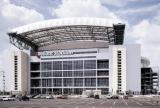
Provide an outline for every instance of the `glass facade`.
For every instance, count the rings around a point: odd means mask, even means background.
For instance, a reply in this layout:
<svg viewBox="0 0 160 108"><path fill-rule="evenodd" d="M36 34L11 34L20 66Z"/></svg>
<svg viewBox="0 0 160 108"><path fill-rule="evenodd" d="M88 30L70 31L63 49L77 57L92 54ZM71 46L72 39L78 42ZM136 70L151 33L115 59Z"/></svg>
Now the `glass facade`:
<svg viewBox="0 0 160 108"><path fill-rule="evenodd" d="M31 94L45 94L49 93L58 94L83 94L81 93L85 90L103 90L102 93L104 94L108 93L109 79L109 71L108 69L109 65L109 61L107 60L100 60L93 59L89 60L78 60L58 61L46 61L41 62L31 63Z"/></svg>

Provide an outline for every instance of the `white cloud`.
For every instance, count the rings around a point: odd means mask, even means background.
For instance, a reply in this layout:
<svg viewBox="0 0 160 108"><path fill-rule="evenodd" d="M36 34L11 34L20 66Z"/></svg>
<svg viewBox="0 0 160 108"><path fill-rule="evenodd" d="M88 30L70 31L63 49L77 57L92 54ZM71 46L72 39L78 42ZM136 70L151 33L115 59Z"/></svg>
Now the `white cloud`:
<svg viewBox="0 0 160 108"><path fill-rule="evenodd" d="M44 19L43 15L32 9L29 9L21 6L17 6L8 2L3 2L3 4L0 9L0 15L1 19L3 16L3 20L6 20L4 21L8 20L9 22L13 22L11 21L18 23L20 25L28 23L33 23L31 22L39 21ZM10 25L12 26L11 23ZM13 26L15 26L14 24Z"/></svg>
<svg viewBox="0 0 160 108"><path fill-rule="evenodd" d="M30 23L36 21L42 20L44 19L42 15L36 11L32 9L28 9L24 7L20 6L17 6L13 4L10 4L3 6L1 10L1 15L5 18L7 18L7 20L17 20L17 19L21 22L27 23L25 22Z"/></svg>
<svg viewBox="0 0 160 108"><path fill-rule="evenodd" d="M144 20L138 24L133 26L132 28L133 30L131 32L132 36L140 39L144 38L147 34L146 30L147 31L150 27L150 24L148 20Z"/></svg>
<svg viewBox="0 0 160 108"><path fill-rule="evenodd" d="M157 24L152 22L153 21L144 20L142 21L136 25L132 27L132 29L130 33L131 33L131 36L136 38L137 39L136 43L140 43L142 48L141 51L143 56L144 56L148 57L151 61L151 65L154 66L159 66L160 68L160 62L159 64L160 58L159 59L160 51L160 34L159 36L160 25Z"/></svg>
<svg viewBox="0 0 160 108"><path fill-rule="evenodd" d="M10 73L8 66L9 68L8 58L11 47L9 44L9 38L6 34L8 30L9 29L26 24L42 20L44 19L43 15L36 11L36 10L25 8L27 7L18 6L14 4L11 4L9 0L1 0L0 5L0 23L1 21L0 28L0 52L1 50L0 57L0 70L4 70L5 71L7 76L6 76L6 85L9 90L9 81L8 82L7 80L9 80ZM1 75L0 78L1 80ZM1 85L0 88L1 90Z"/></svg>
<svg viewBox="0 0 160 108"><path fill-rule="evenodd" d="M108 10L109 9L104 6L103 6L99 0L95 0L93 3L93 0L62 0L62 4L60 4L57 8L52 11L52 15L56 15L55 16L60 18L69 17L98 17L110 19L114 22L114 21L119 22L121 22L121 19L112 12Z"/></svg>

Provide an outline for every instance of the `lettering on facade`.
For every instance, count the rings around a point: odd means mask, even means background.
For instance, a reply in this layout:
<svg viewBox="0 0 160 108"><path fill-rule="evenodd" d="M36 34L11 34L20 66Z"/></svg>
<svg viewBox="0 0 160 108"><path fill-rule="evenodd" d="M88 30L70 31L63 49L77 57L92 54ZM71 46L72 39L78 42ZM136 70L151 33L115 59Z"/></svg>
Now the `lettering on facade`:
<svg viewBox="0 0 160 108"><path fill-rule="evenodd" d="M45 51L41 52L38 52L38 56L53 56L66 55L72 55L74 53L71 51Z"/></svg>

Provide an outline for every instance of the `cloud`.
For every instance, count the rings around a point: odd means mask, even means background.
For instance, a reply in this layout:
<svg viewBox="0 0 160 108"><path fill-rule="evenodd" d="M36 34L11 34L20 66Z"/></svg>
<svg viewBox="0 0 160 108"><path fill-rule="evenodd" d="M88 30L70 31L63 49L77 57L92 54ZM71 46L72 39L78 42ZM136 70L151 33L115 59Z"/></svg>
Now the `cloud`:
<svg viewBox="0 0 160 108"><path fill-rule="evenodd" d="M139 0L101 0L102 3L105 4L114 6L119 7L123 7L127 5L129 1L130 2L137 1Z"/></svg>
<svg viewBox="0 0 160 108"><path fill-rule="evenodd" d="M160 62L159 64L160 58L159 60L160 50L160 37L159 35L160 25L156 24L158 23L153 23L153 22L148 20L144 20L139 23L135 25L131 28L130 35L135 38L136 38L136 43L140 43L142 48L141 50L142 54L142 56L144 56L148 57L151 61L151 65L154 66L159 66L160 68ZM156 15L155 17L157 17Z"/></svg>
<svg viewBox="0 0 160 108"><path fill-rule="evenodd" d="M53 9L52 14L54 16L59 17L57 18L72 17L97 17L106 18L112 20L114 23L114 21L119 22L121 22L121 19L107 8L101 4L102 3L98 0L95 0L93 3L93 0L62 0L62 2L57 8Z"/></svg>
<svg viewBox="0 0 160 108"><path fill-rule="evenodd" d="M141 13L148 12L152 12L157 10L160 9L160 3L150 6L140 7L140 8L126 9L119 10L115 13L120 14L133 14L134 15L136 13Z"/></svg>
<svg viewBox="0 0 160 108"><path fill-rule="evenodd" d="M160 26L160 11L158 11L156 15L153 19L153 23L159 24Z"/></svg>
<svg viewBox="0 0 160 108"><path fill-rule="evenodd" d="M44 19L43 15L32 9L29 9L21 6L17 6L13 4L11 4L8 0L7 2L4 0L2 0L1 6L0 9L0 19L3 20L4 24L5 22L5 26L7 24L8 27L12 27L19 26L24 24L31 23L37 21L43 20Z"/></svg>
<svg viewBox="0 0 160 108"><path fill-rule="evenodd" d="M14 4L10 3L10 1L8 0L1 0L0 5L0 22L1 20L0 29L0 52L1 50L0 57L0 70L2 70L6 71L6 79L9 79L9 74L11 74L11 73L8 68L9 67L9 63L7 63L9 55L8 55L11 49L15 48L9 44L9 38L6 33L7 33L8 30L15 27L30 23L42 20L44 19L44 16L40 13L35 10L27 8L22 6L18 6ZM8 90L9 88L9 84L7 86ZM8 81L5 82L8 83ZM1 81L1 76L0 79ZM0 88L1 90L1 85Z"/></svg>
<svg viewBox="0 0 160 108"><path fill-rule="evenodd" d="M3 6L1 10L1 15L8 20L14 20L14 21L18 19L19 22L27 23L31 23L35 21L39 21L44 19L43 15L42 15L36 11L32 9L28 9L24 7L20 6L17 6L13 4L9 4L4 6Z"/></svg>

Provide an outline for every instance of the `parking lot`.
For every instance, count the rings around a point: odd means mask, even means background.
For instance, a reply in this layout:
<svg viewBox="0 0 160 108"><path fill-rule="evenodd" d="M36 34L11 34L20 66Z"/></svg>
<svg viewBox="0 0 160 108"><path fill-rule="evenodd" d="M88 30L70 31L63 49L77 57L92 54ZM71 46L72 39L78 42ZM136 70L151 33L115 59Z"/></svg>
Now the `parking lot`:
<svg viewBox="0 0 160 108"><path fill-rule="evenodd" d="M101 99L83 98L71 98L67 99L32 99L29 101L0 101L0 108L160 108L160 101L159 99L137 98L131 98L126 100L122 99Z"/></svg>

